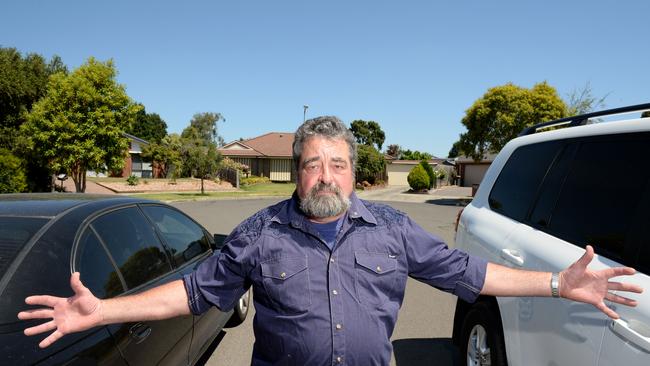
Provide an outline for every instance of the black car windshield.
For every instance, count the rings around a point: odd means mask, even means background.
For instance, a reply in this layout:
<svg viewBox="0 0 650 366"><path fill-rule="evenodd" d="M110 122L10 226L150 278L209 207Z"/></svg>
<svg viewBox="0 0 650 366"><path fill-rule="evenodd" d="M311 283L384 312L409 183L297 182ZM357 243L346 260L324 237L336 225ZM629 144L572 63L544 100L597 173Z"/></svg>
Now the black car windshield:
<svg viewBox="0 0 650 366"><path fill-rule="evenodd" d="M0 218L0 277L4 275L10 265L22 248L37 231L50 220L46 218L22 217L8 217L4 216Z"/></svg>

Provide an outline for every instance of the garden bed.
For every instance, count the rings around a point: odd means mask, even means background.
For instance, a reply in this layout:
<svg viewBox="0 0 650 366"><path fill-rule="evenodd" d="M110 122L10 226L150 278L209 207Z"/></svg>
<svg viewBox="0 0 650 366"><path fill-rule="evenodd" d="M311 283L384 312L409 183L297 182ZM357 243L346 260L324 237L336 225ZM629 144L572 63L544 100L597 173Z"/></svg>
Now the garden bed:
<svg viewBox="0 0 650 366"><path fill-rule="evenodd" d="M198 179L189 179L177 180L175 183L166 179L141 179L137 185L128 185L125 181L121 182L95 181L97 184L117 193L129 193L152 192L178 192L201 191L201 181ZM212 192L217 191L232 191L236 190L230 183L226 182L217 183L210 180L204 180L204 190Z"/></svg>

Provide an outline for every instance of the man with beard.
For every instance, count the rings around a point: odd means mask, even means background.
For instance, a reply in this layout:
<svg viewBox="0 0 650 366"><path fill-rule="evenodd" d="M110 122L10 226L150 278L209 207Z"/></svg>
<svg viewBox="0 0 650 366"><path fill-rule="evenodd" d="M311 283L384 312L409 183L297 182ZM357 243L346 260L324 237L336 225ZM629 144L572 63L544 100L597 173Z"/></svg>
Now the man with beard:
<svg viewBox="0 0 650 366"><path fill-rule="evenodd" d="M470 301L482 294L498 296L558 296L592 304L614 319L618 316L602 302L605 297L613 302L634 306L634 301L609 294L607 290L642 291L637 286L607 281L612 277L635 273L630 267L591 272L587 267L594 254L590 246L582 258L559 274L559 289L556 274L509 269L447 247L442 240L426 232L404 214L387 206L363 201L357 198L353 191L356 154L355 140L349 130L336 117L320 117L305 122L296 132L293 150L297 171L297 188L292 198L262 210L243 222L230 234L222 251L205 262L185 278L136 295L104 300L97 299L81 284L78 273L73 274L71 282L75 295L69 299L41 296L27 297L27 304L45 305L49 308L18 313L20 319L51 318L55 320L24 330L28 336L54 330L39 346L46 347L65 334L104 324L159 319L190 313L199 314L213 305L224 311L229 310L244 292L252 285L256 312L254 323L255 343L252 358L252 365L389 365L392 349L390 341L409 276Z"/></svg>

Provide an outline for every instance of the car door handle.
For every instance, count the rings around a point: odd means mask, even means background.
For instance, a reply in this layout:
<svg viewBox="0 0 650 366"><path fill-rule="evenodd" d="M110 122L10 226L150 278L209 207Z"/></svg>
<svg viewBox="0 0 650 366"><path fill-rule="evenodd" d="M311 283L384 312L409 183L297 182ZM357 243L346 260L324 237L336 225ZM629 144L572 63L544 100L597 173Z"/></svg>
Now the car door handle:
<svg viewBox="0 0 650 366"><path fill-rule="evenodd" d="M152 330L148 325L141 323L137 323L131 327L129 331L130 335L136 342L136 344L138 344L142 342L151 334Z"/></svg>
<svg viewBox="0 0 650 366"><path fill-rule="evenodd" d="M632 328L628 323L621 319L617 319L609 322L609 327L614 333L627 340L649 353L650 353L650 338L643 335Z"/></svg>
<svg viewBox="0 0 650 366"><path fill-rule="evenodd" d="M524 263L524 260L519 253L519 251L512 249L502 249L501 253L501 257L509 262L521 267Z"/></svg>

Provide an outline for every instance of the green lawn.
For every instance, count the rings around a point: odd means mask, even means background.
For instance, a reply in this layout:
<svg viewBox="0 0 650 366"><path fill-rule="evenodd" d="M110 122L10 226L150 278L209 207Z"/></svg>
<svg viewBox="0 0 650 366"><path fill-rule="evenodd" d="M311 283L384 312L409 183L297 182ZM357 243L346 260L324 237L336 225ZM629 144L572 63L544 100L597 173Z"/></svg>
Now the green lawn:
<svg viewBox="0 0 650 366"><path fill-rule="evenodd" d="M281 197L290 197L295 189L295 183L266 183L249 186L242 186L239 191L223 192L207 192L203 195L196 192L160 193L135 193L130 195L135 197L149 199L164 201L197 200L225 198L250 197L262 197L266 196Z"/></svg>

